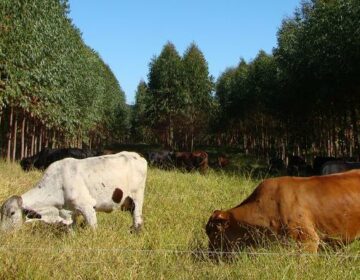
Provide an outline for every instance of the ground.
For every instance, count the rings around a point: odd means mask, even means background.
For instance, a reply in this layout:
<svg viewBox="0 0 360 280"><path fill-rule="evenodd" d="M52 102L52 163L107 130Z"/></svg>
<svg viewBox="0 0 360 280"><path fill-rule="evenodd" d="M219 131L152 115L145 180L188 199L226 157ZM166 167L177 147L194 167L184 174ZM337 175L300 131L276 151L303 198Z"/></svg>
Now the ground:
<svg viewBox="0 0 360 280"><path fill-rule="evenodd" d="M28 224L16 233L8 235L0 235L0 279L67 279L245 279L360 279L360 244L357 242L336 251L326 250L315 256L299 256L296 246L282 247L275 243L268 248L246 253L240 253L230 262L213 262L207 256L207 239L204 227L211 213L216 209L227 209L239 203L255 188L260 179L252 179L251 173L239 175L235 172L211 171L205 176L198 173L184 173L177 171L165 171L149 168L144 205L144 229L138 236L130 233L131 218L128 212L98 213L98 229L94 232L87 228L79 228L73 233L66 233L63 229L42 224ZM0 203L13 194L20 194L35 184L43 173L37 171L23 172L18 164L10 164L0 161Z"/></svg>

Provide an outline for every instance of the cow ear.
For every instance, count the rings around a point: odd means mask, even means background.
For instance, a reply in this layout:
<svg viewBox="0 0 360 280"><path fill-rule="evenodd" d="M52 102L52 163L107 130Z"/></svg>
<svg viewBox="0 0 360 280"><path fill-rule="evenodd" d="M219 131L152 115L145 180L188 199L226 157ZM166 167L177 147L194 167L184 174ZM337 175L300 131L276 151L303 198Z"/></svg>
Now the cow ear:
<svg viewBox="0 0 360 280"><path fill-rule="evenodd" d="M22 208L23 202L22 198L19 196L16 197L17 201L17 202L20 208Z"/></svg>
<svg viewBox="0 0 360 280"><path fill-rule="evenodd" d="M215 210L212 216L212 222L218 225L220 225L224 228L225 228L229 227L230 221L230 216L228 212L219 210Z"/></svg>

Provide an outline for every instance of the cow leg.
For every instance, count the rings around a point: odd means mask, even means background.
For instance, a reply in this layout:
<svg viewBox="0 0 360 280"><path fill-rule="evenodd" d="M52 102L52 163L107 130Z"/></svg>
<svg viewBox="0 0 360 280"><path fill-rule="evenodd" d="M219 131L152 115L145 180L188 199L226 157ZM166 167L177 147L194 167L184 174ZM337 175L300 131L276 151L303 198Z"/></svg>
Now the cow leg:
<svg viewBox="0 0 360 280"><path fill-rule="evenodd" d="M39 215L41 217L38 219L30 218L26 217L26 222L30 222L40 220L46 223L51 224L57 224L70 225L72 221L70 217L66 215L62 215L64 214L63 209L59 210L58 208L54 207L44 207L46 208L41 208L36 210L35 214Z"/></svg>
<svg viewBox="0 0 360 280"><path fill-rule="evenodd" d="M320 241L320 239L314 228L310 226L304 226L297 224L298 225L289 226L289 234L294 240L298 242L302 250L311 253L315 253L317 252Z"/></svg>
<svg viewBox="0 0 360 280"><path fill-rule="evenodd" d="M135 208L134 207L133 215L133 219L132 232L133 230L137 233L140 231L143 223L142 215L143 199L143 198L138 195L133 199Z"/></svg>
<svg viewBox="0 0 360 280"><path fill-rule="evenodd" d="M81 214L78 210L74 210L73 212L72 210L72 221L73 219L72 227L73 229L77 226L78 220L79 215Z"/></svg>
<svg viewBox="0 0 360 280"><path fill-rule="evenodd" d="M94 208L90 205L79 205L75 207L76 211L79 211L83 216L87 224L94 229L96 229L97 225L97 221L96 212Z"/></svg>
<svg viewBox="0 0 360 280"><path fill-rule="evenodd" d="M132 230L133 230L137 233L140 231L143 223L142 214L143 202L144 198L145 180L142 182L142 186L134 196L133 199L134 204L133 219L133 223Z"/></svg>

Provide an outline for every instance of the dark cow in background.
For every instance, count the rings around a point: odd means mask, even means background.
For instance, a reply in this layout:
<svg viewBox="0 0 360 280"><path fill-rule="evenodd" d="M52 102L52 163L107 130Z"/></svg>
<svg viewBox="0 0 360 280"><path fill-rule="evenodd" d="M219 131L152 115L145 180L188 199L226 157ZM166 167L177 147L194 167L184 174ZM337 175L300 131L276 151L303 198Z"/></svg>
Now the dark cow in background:
<svg viewBox="0 0 360 280"><path fill-rule="evenodd" d="M321 169L321 175L325 175L343 172L354 169L360 169L360 162L350 162L338 160L334 161L328 161L324 163Z"/></svg>
<svg viewBox="0 0 360 280"><path fill-rule="evenodd" d="M225 155L222 154L218 156L217 159L218 166L219 168L223 168L229 165L230 161L228 157Z"/></svg>
<svg viewBox="0 0 360 280"><path fill-rule="evenodd" d="M299 156L296 156L292 155L288 157L287 174L291 176L305 176L310 175L312 174L312 170L311 166L307 165L305 159Z"/></svg>
<svg viewBox="0 0 360 280"><path fill-rule="evenodd" d="M341 159L333 157L325 156L316 156L313 161L313 170L315 175L321 175L322 166L327 162L330 161L334 161L341 160Z"/></svg>
<svg viewBox="0 0 360 280"><path fill-rule="evenodd" d="M208 167L208 155L206 152L202 151L196 151L194 152L176 152L175 155L175 163L178 168L183 168L187 170L187 171L198 170L203 174L207 171Z"/></svg>
<svg viewBox="0 0 360 280"><path fill-rule="evenodd" d="M174 167L174 152L166 150L162 150L164 151L152 151L147 153L147 159L150 165L155 166L159 168L163 168L166 169Z"/></svg>
<svg viewBox="0 0 360 280"><path fill-rule="evenodd" d="M70 158L83 159L89 157L98 156L102 154L97 151L85 149L73 148L68 148L52 149L46 148L38 153L30 157L24 158L19 162L23 170L28 171L33 167L37 169L42 170L46 169L50 164L56 161L66 158Z"/></svg>
<svg viewBox="0 0 360 280"><path fill-rule="evenodd" d="M285 170L285 165L284 161L280 158L276 157L274 157L269 160L269 172L272 173L277 173L281 172Z"/></svg>

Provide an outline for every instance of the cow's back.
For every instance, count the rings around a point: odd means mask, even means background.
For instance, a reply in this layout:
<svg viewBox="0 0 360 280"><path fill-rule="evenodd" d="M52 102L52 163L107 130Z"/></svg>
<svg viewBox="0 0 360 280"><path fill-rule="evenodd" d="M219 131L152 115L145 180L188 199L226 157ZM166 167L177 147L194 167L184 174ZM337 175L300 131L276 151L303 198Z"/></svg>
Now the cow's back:
<svg viewBox="0 0 360 280"><path fill-rule="evenodd" d="M58 177L59 186L64 192L65 204L71 204L71 202L76 200L80 197L86 197L94 203L99 211L110 211L114 208L120 207L125 198L139 191L139 188L144 188L147 172L147 164L146 160L137 154L132 152L122 152L117 154L81 159L67 158L56 162L49 166L44 175L44 186L51 188L50 184L46 182L46 178L53 179ZM54 176L55 173L59 175Z"/></svg>
<svg viewBox="0 0 360 280"><path fill-rule="evenodd" d="M237 207L248 205L251 210L247 216L247 222L272 227L274 231L279 232L288 226L305 225L313 227L325 237L338 236L345 240L351 240L357 237L360 233L360 172L356 170L348 172L324 176L302 177L281 177L264 180L254 191L250 196ZM235 206L233 211L237 211Z"/></svg>

